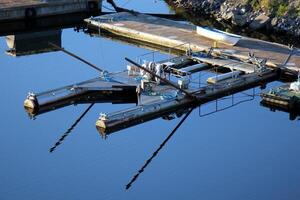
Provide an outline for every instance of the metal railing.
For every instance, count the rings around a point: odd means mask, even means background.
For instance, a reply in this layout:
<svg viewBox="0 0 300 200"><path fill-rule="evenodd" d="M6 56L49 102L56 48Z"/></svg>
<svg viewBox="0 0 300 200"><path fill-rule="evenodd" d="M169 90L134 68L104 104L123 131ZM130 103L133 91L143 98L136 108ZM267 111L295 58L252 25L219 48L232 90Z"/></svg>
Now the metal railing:
<svg viewBox="0 0 300 200"><path fill-rule="evenodd" d="M183 50L180 47L187 45L188 45L189 49L188 47L189 50L191 45L190 43L183 43L178 45L166 48L166 50L164 53L162 50L158 50L152 51L142 54L138 56L137 57L136 61L140 64L142 64L141 61L146 60L154 62L156 62L158 59L157 60L158 56L160 60L163 60L161 56L164 55L166 60L169 59L170 59L174 56L171 56L175 54L171 52L175 51L177 52L181 50ZM165 55L167 53L169 55Z"/></svg>

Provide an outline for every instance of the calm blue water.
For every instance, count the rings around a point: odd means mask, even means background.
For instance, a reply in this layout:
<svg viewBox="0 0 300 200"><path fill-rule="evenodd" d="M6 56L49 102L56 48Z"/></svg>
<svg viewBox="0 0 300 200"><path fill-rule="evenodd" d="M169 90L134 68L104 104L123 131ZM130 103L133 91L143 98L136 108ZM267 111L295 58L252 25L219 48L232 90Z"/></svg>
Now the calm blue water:
<svg viewBox="0 0 300 200"><path fill-rule="evenodd" d="M85 109L88 105L71 106L39 116L36 120L30 120L22 107L28 91L39 92L96 77L98 73L59 51L50 53L14 58L3 53L7 48L4 38L0 38L0 78L1 92L0 105L1 109L0 144L0 200L28 199L32 200L49 199L70 199L74 200L85 199L196 199L215 200L219 199L242 200L296 200L300 198L300 161L299 157L300 147L300 121L289 121L288 114L278 112L274 113L259 106L259 96L254 100L225 111L201 118L196 109L175 135L134 184L130 190L125 191L125 186L132 177L180 120L166 121L160 119L115 133L106 140L101 139L94 125L100 112L110 112L125 107L107 104L97 104L92 109L65 141L54 153L50 154L49 149L63 133ZM132 58L149 51L100 38L93 38L83 33L77 33L70 29L65 29L62 35L63 47L110 71L122 70L125 66L124 57ZM153 1L133 1L126 6L144 11L167 12L167 8L160 2L153 5Z"/></svg>

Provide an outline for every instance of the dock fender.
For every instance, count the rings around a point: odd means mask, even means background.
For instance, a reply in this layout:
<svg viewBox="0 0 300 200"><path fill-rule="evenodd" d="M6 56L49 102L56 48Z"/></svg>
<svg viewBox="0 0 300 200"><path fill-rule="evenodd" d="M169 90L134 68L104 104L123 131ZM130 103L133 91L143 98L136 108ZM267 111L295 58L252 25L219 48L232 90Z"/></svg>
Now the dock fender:
<svg viewBox="0 0 300 200"><path fill-rule="evenodd" d="M27 112L30 116L34 116L37 112L38 114L39 108L39 103L35 95L28 95L28 96L24 102L24 107Z"/></svg>
<svg viewBox="0 0 300 200"><path fill-rule="evenodd" d="M25 9L25 15L26 19L30 19L35 18L37 13L35 8L29 8Z"/></svg>

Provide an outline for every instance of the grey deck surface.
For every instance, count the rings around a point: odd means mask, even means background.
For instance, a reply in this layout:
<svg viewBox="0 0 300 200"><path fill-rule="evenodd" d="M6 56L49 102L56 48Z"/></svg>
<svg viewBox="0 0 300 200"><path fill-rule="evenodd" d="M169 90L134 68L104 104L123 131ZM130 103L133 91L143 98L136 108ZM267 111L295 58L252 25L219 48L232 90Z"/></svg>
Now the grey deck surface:
<svg viewBox="0 0 300 200"><path fill-rule="evenodd" d="M89 19L85 19L87 23L96 28L100 28L117 35L162 46L177 49L185 50L189 48L195 51L201 51L209 49L214 43L214 41L201 36L196 33L196 26L194 25L168 20L143 14L133 15L129 13L118 13L116 14L111 14ZM230 50L231 54L236 57L245 59L248 58L248 53L253 52L258 58L267 58L269 66L280 66L286 59L290 51L288 47L283 45L245 37L242 37L236 46L230 46L219 43L217 48L224 50ZM290 69L299 70L300 68L300 51L296 50L287 65Z"/></svg>

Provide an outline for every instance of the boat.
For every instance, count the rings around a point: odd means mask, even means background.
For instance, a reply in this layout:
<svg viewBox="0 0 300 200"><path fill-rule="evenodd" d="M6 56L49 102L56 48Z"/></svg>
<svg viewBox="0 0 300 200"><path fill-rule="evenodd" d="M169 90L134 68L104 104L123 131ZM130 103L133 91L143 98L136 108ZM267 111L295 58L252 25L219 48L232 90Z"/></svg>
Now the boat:
<svg viewBox="0 0 300 200"><path fill-rule="evenodd" d="M271 105L279 107L286 110L295 112L296 111L300 111L300 76L298 76L298 80L289 84L278 87L272 89L268 92L265 92L261 94L262 99L262 103Z"/></svg>
<svg viewBox="0 0 300 200"><path fill-rule="evenodd" d="M241 36L233 34L228 33L220 30L207 27L203 27L197 26L196 30L197 34L198 34L202 36L213 40L219 42L223 43L227 45L234 46L238 43L241 38Z"/></svg>

